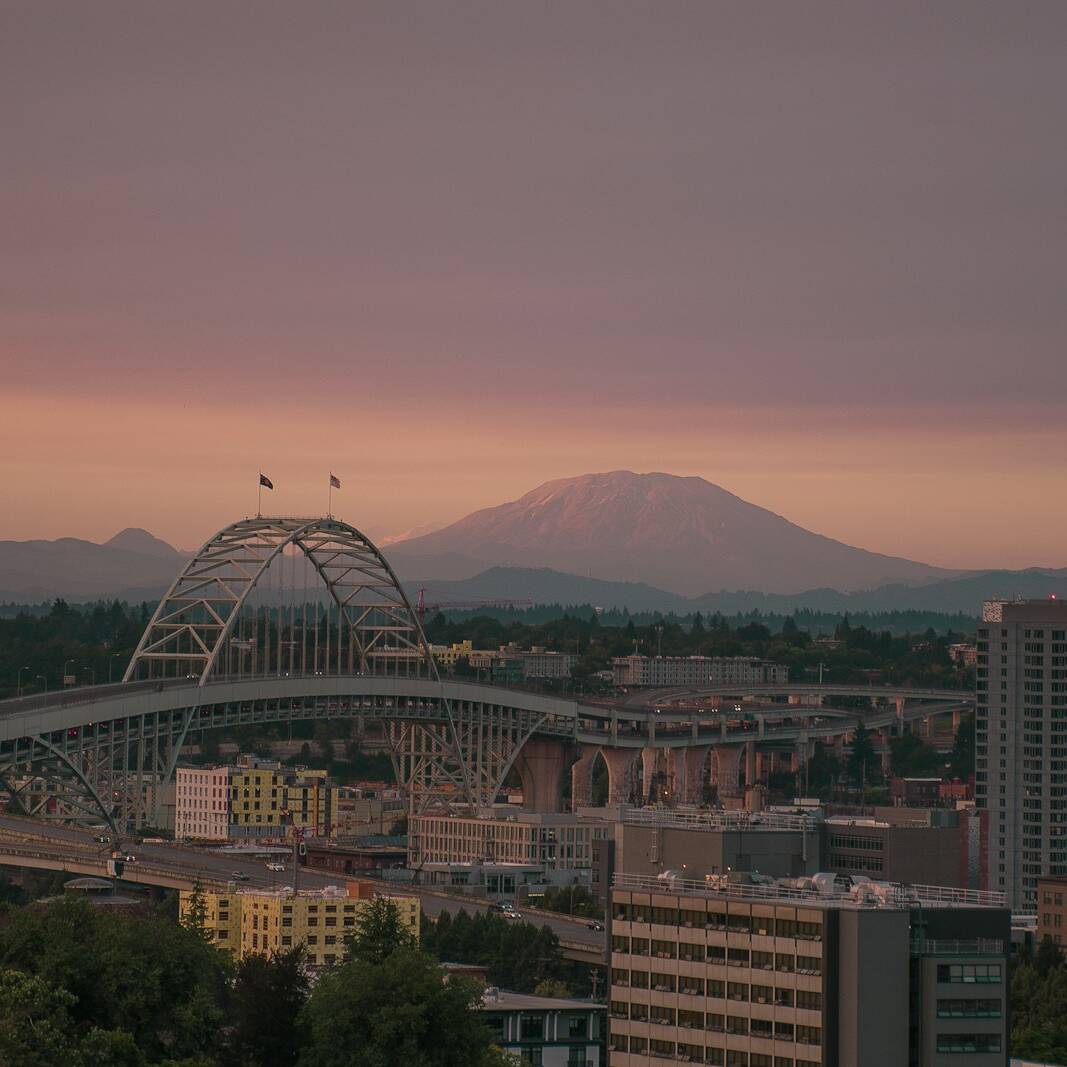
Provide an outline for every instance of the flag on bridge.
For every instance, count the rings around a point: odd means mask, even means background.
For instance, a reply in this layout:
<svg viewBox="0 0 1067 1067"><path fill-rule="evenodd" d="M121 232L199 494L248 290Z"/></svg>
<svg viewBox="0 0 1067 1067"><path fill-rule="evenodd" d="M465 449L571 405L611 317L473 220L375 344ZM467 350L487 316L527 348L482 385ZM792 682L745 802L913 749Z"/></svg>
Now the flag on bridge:
<svg viewBox="0 0 1067 1067"><path fill-rule="evenodd" d="M331 488L341 489L341 483L340 479L336 477L332 472L329 476L330 484Z"/></svg>
<svg viewBox="0 0 1067 1067"><path fill-rule="evenodd" d="M274 488L272 481L268 477L261 473L259 475L259 485L268 489L273 490Z"/></svg>

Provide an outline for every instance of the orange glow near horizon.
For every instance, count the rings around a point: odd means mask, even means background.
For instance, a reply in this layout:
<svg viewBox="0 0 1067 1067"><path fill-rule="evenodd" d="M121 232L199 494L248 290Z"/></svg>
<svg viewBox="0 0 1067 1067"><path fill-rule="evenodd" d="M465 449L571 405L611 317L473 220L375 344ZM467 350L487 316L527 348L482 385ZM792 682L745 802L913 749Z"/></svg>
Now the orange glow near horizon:
<svg viewBox="0 0 1067 1067"><path fill-rule="evenodd" d="M76 537L102 541L126 526L141 526L181 548L193 548L223 524L256 508L256 472L261 468L273 478L277 491L263 494L265 512L314 515L325 511L329 469L341 476L345 489L334 494L334 511L376 538L456 520L471 511L516 498L548 479L621 468L701 476L806 528L864 548L950 567L1063 566L1067 503L1056 458L1067 454L1067 433L1057 428L1003 430L992 447L980 425L937 427L932 417L892 423L881 413L773 409L651 412L641 409L503 412L448 406L456 413L410 418L375 408L353 428L353 415L337 400L322 406L278 400L234 408L166 401L59 398L25 393L5 396L0 427L0 477L8 503L0 523L0 539Z"/></svg>

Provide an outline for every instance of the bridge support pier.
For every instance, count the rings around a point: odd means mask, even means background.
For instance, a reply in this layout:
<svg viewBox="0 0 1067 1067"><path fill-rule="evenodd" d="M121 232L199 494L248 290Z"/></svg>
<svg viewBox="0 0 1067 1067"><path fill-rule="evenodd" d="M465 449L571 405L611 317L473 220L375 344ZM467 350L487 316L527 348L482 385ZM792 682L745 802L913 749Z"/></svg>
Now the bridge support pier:
<svg viewBox="0 0 1067 1067"><path fill-rule="evenodd" d="M572 812L576 812L579 808L592 806L592 771L597 755L601 750L598 746L584 745L579 748L579 758L571 767L571 806Z"/></svg>
<svg viewBox="0 0 1067 1067"><path fill-rule="evenodd" d="M523 792L523 808L535 812L558 812L562 806L562 790L563 778L567 768L570 746L563 742L540 738L531 738L523 746L515 760L515 767L521 779Z"/></svg>
<svg viewBox="0 0 1067 1067"><path fill-rule="evenodd" d="M703 745L671 750L671 756L674 772L675 797L684 805L699 806L703 798L702 769L711 746Z"/></svg>
<svg viewBox="0 0 1067 1067"><path fill-rule="evenodd" d="M607 765L609 781L608 796L608 805L628 804L632 791L632 774L639 750L622 748L609 748L605 747L601 751Z"/></svg>
<svg viewBox="0 0 1067 1067"><path fill-rule="evenodd" d="M716 776L718 791L720 798L739 798L742 794L740 779L740 770L744 746L740 745L720 745L715 746Z"/></svg>
<svg viewBox="0 0 1067 1067"><path fill-rule="evenodd" d="M659 757L659 750L652 748L643 748L641 752L642 775L641 779L642 803L654 802L658 798L652 797L653 783L657 768Z"/></svg>

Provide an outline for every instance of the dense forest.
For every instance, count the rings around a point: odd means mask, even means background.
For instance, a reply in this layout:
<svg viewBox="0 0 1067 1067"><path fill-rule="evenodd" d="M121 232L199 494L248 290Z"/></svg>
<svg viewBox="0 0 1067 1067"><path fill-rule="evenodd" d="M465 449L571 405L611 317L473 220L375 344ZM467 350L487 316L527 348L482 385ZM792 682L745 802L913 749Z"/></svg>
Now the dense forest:
<svg viewBox="0 0 1067 1067"><path fill-rule="evenodd" d="M929 625L929 613L913 613L915 623L926 621L926 628L897 632L901 617L826 617L807 614L781 617L665 616L629 617L615 613L559 610L545 619L538 608L508 619L491 612L449 617L439 613L427 621L426 632L431 643L448 644L470 639L476 648L494 649L512 642L521 647L536 645L580 655L573 681L580 688L597 688L596 672L609 668L611 658L637 651L647 655L759 656L789 665L792 677L813 679L820 671L827 680L972 687L974 674L956 666L948 657L948 645L973 635L946 625L957 617L940 616L940 626ZM64 676L74 676L80 686L119 680L151 614L152 604L129 605L117 601L75 606L59 599L45 609L25 607L0 612L0 698L61 688ZM833 636L830 644L817 639L820 632Z"/></svg>

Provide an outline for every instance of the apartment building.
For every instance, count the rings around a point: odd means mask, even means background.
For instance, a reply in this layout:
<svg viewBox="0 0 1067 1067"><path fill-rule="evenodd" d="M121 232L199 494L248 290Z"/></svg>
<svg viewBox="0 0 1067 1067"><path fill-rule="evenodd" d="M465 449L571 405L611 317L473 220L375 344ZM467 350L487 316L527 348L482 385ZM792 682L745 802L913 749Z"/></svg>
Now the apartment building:
<svg viewBox="0 0 1067 1067"><path fill-rule="evenodd" d="M540 646L532 646L529 650L521 653L524 677L528 679L569 679L573 668L578 661L578 656L572 653L549 651Z"/></svg>
<svg viewBox="0 0 1067 1067"><path fill-rule="evenodd" d="M871 883L849 887L827 874L760 885L734 885L724 878L695 881L617 876L611 895L609 1067L648 1067L681 1061L731 1067L941 1067L965 1062L974 1067L1006 1067L1008 1023L1007 958L1010 951L1010 913L1000 894Z"/></svg>
<svg viewBox="0 0 1067 1067"><path fill-rule="evenodd" d="M330 966L345 955L345 937L354 932L360 912L378 897L372 883L350 881L344 888L328 886L322 889L301 890L294 894L290 888L205 891L184 890L180 892L180 915L183 921L189 919L196 907L202 908L202 924L209 939L218 947L230 951L238 958L257 953L268 955L304 945L310 966ZM418 939L420 931L420 903L418 897L389 895L388 899L396 906L404 926Z"/></svg>
<svg viewBox="0 0 1067 1067"><path fill-rule="evenodd" d="M482 1016L490 1031L494 1043L526 1064L537 1064L546 1067L598 1067L603 1062L600 1057L600 1042L606 1009L603 1005L585 1000L543 997L509 992L490 987L485 990L480 1006Z"/></svg>
<svg viewBox="0 0 1067 1067"><path fill-rule="evenodd" d="M287 836L291 825L312 836L330 836L336 821L337 789L330 781L325 770L283 767L273 760L245 759L234 770L230 785L231 817L231 837L238 839L263 837L274 838Z"/></svg>
<svg viewBox="0 0 1067 1067"><path fill-rule="evenodd" d="M696 687L726 685L751 686L784 684L788 682L788 667L751 657L648 657L640 655L613 658L613 683L617 686L649 687L688 686Z"/></svg>
<svg viewBox="0 0 1067 1067"><path fill-rule="evenodd" d="M1037 911L1037 879L1046 874L1067 874L1067 600L986 601L977 633L975 797L979 807L988 811L990 887L1005 891L1017 911Z"/></svg>
<svg viewBox="0 0 1067 1067"><path fill-rule="evenodd" d="M179 840L226 841L230 836L230 784L233 768L223 766L203 768L177 768L175 776L175 837Z"/></svg>
<svg viewBox="0 0 1067 1067"><path fill-rule="evenodd" d="M222 841L255 838L282 838L289 834L291 824L313 836L329 836L337 823L337 790L324 770L283 767L276 761L241 756L235 766L177 769L175 792L175 835L178 840Z"/></svg>

